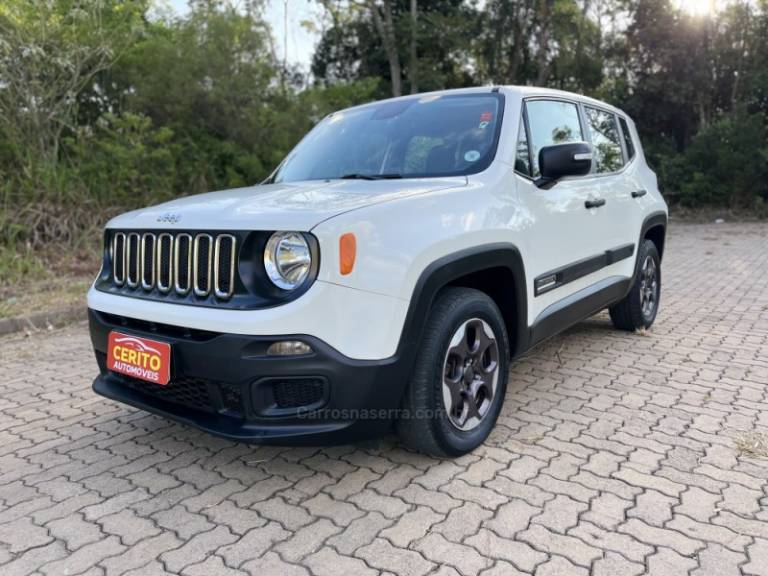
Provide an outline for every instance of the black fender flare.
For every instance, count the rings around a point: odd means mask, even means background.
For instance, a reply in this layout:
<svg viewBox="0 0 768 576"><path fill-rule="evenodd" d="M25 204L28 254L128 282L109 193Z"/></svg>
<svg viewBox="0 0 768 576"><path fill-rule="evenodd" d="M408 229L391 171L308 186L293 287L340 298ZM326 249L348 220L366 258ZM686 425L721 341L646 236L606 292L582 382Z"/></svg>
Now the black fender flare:
<svg viewBox="0 0 768 576"><path fill-rule="evenodd" d="M658 211L652 213L645 218L642 224L637 245L637 254L647 233L651 228L660 227L663 229L665 237L667 228L668 218L667 213L663 211ZM633 277L633 281L636 279L639 269L640 264L636 254L635 271ZM660 249L660 259L662 254Z"/></svg>
<svg viewBox="0 0 768 576"><path fill-rule="evenodd" d="M410 374L415 357L415 353L422 339L424 326L431 308L440 290L459 278L481 271L494 268L505 268L510 271L514 280L514 295L517 314L515 321L516 333L514 335L515 349L511 351L514 358L525 348L528 339L527 330L527 288L525 270L522 256L515 245L508 243L494 243L466 249L444 256L430 264L419 276L413 291L401 334L397 354Z"/></svg>

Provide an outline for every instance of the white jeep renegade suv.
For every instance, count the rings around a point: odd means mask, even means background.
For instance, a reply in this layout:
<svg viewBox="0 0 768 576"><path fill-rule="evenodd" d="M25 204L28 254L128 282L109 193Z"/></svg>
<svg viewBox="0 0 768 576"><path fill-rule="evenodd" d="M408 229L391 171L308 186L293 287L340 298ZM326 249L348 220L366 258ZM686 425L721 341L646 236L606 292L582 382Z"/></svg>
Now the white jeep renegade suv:
<svg viewBox="0 0 768 576"><path fill-rule="evenodd" d="M618 329L649 328L658 311L667 211L654 174L646 164L633 122L620 109L574 94L534 88L503 87L467 89L403 97L356 107L329 115L310 132L262 185L184 198L119 216L107 224L102 269L88 296L91 335L101 373L92 385L97 393L241 441L306 444L350 441L382 433L394 426L405 444L436 455L459 455L475 449L488 435L501 411L511 362L536 344L606 307Z"/></svg>

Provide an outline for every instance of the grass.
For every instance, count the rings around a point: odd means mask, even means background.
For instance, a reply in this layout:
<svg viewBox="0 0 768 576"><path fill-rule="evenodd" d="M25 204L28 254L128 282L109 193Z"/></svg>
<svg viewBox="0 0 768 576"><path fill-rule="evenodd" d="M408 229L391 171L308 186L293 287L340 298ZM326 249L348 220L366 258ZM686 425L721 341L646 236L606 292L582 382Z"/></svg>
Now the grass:
<svg viewBox="0 0 768 576"><path fill-rule="evenodd" d="M90 284L98 271L98 259L93 250L79 253L75 253L64 250L39 254L22 248L14 249L0 247L0 319L43 312L51 312L80 305L85 306L85 295Z"/></svg>
<svg viewBox="0 0 768 576"><path fill-rule="evenodd" d="M28 250L22 249L13 249L0 245L0 295L16 286L23 284L29 281L37 281L43 279L46 274L46 269L43 261Z"/></svg>
<svg viewBox="0 0 768 576"><path fill-rule="evenodd" d="M768 436L757 432L742 432L735 436L734 441L740 456L755 458L768 458Z"/></svg>
<svg viewBox="0 0 768 576"><path fill-rule="evenodd" d="M93 279L69 277L64 277L55 283L47 281L40 281L34 284L28 284L26 290L7 297L0 301L0 319L31 314L41 312L50 312L80 305L85 306L85 295Z"/></svg>

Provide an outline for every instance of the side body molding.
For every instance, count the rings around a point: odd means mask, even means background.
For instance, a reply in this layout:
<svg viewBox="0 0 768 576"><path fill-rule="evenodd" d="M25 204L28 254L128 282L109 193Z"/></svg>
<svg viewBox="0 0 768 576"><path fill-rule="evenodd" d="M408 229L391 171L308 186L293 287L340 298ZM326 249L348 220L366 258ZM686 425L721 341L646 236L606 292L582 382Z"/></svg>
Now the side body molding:
<svg viewBox="0 0 768 576"><path fill-rule="evenodd" d="M602 253L545 273L536 278L534 282L534 295L539 296L549 291L560 287L617 262L631 257L635 250L635 245L627 244L607 250Z"/></svg>
<svg viewBox="0 0 768 576"><path fill-rule="evenodd" d="M547 307L534 321L529 334L529 348L561 332L569 327L625 298L633 286L641 263L636 259L633 276L629 278L613 276L585 288ZM644 219L638 239L637 248L633 247L636 256L643 239L650 229L661 228L659 237L663 243L666 231L667 219L666 213L660 211L651 214ZM626 249L629 245L616 250L615 260L631 256ZM605 256L610 256L610 250ZM607 264L613 260L609 258Z"/></svg>

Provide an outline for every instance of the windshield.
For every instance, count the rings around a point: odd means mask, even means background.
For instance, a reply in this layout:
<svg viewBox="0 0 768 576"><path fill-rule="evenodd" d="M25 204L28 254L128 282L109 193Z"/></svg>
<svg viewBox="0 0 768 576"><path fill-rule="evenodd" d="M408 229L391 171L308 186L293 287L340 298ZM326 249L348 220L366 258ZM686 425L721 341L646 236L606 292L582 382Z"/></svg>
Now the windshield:
<svg viewBox="0 0 768 576"><path fill-rule="evenodd" d="M492 162L497 144L504 98L498 93L416 97L383 102L335 113L321 121L288 156L275 173L272 182L288 182L319 179L360 178L364 179L461 175L476 173L486 168Z"/></svg>

